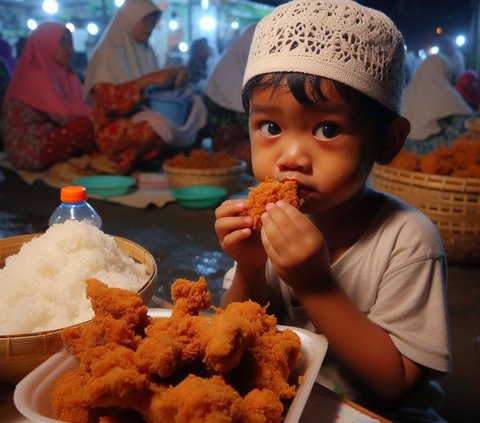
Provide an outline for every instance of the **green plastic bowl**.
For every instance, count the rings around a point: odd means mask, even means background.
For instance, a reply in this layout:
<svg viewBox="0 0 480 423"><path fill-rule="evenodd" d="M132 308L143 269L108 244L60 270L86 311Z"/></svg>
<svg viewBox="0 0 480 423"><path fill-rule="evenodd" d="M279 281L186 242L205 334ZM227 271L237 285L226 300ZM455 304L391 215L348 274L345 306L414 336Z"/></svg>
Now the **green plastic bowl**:
<svg viewBox="0 0 480 423"><path fill-rule="evenodd" d="M174 196L179 204L184 207L194 209L211 208L217 206L227 194L227 190L221 187L205 185L199 185L197 186L190 186L182 187L171 190L172 195Z"/></svg>
<svg viewBox="0 0 480 423"><path fill-rule="evenodd" d="M99 175L95 176L90 176L78 178L74 180L75 185L84 186L87 190L88 195L104 197L119 196L125 195L131 191L136 182L135 179L127 176L113 175Z"/></svg>

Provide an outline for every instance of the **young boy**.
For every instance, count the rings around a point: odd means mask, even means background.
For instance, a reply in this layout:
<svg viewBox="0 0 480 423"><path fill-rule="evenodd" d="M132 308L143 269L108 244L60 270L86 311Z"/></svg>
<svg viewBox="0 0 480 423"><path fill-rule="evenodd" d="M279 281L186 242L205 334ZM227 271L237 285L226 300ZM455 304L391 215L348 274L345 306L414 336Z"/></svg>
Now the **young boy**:
<svg viewBox="0 0 480 423"><path fill-rule="evenodd" d="M254 175L259 182L269 176L277 180L295 180L299 185L299 194L306 200L300 211L282 201L267 206L260 234L252 232L252 218L240 216L246 200L227 200L216 211L216 231L223 249L237 263L225 279L226 292L221 304L250 299L269 306L281 323L308 328L326 335L330 350L318 379L322 384L397 421L443 421L431 408L441 392L431 380L449 370L450 358L446 300L446 262L439 235L427 217L396 199L368 188L367 180L373 163L388 164L399 151L410 129L408 121L399 115L401 94L403 86L404 48L402 37L392 22L383 14L348 0L296 0L279 7L257 25L244 78L243 97L249 120Z"/></svg>

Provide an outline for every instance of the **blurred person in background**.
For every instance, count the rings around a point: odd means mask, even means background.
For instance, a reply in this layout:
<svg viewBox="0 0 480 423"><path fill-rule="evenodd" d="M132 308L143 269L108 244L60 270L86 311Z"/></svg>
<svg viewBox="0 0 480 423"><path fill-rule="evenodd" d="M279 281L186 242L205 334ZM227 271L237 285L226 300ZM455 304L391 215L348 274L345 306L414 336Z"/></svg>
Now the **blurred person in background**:
<svg viewBox="0 0 480 423"><path fill-rule="evenodd" d="M407 150L420 154L426 154L442 146L452 144L464 129L464 120L473 114L473 110L456 90L452 82L453 66L449 58L442 54L436 54L427 57L419 66L404 90L402 102L402 114L411 122L411 131L405 144Z"/></svg>
<svg viewBox="0 0 480 423"><path fill-rule="evenodd" d="M479 76L477 72L472 70L467 70L459 76L455 85L456 90L461 94L463 98L475 112L479 112L480 100L480 80Z"/></svg>
<svg viewBox="0 0 480 423"><path fill-rule="evenodd" d="M16 64L16 59L13 54L13 49L10 43L2 37L0 35L0 58L4 61L6 65L10 75L12 74Z"/></svg>
<svg viewBox="0 0 480 423"><path fill-rule="evenodd" d="M0 111L3 104L3 100L5 96L6 90L15 66L16 60L12 53L12 46L3 37L0 33ZM0 125L0 149L3 149L3 144L1 132L1 123Z"/></svg>
<svg viewBox="0 0 480 423"><path fill-rule="evenodd" d="M208 124L213 143L212 146L215 151L225 150L233 157L244 160L250 171L251 165L251 156L250 141L248 133L248 117L242 104L241 91L244 73L252 40L256 25L255 24L246 28L222 55L207 80L204 91L204 100L209 113Z"/></svg>
<svg viewBox="0 0 480 423"><path fill-rule="evenodd" d="M4 98L8 85L10 78L10 74L7 65L4 60L0 57L0 110L1 110L3 103ZM0 120L0 151L4 150L3 135L3 126Z"/></svg>
<svg viewBox="0 0 480 423"><path fill-rule="evenodd" d="M6 92L1 116L5 149L12 164L20 169L35 171L43 171L55 164L91 151L93 147L93 129L90 107L83 101L81 84L71 66L73 51L71 33L64 25L56 22L45 22L40 24L28 39L23 52L16 66Z"/></svg>
<svg viewBox="0 0 480 423"><path fill-rule="evenodd" d="M16 56L17 60L19 59L22 53L24 48L27 41L27 37L25 36L20 36L17 40L15 44Z"/></svg>
<svg viewBox="0 0 480 423"><path fill-rule="evenodd" d="M208 72L207 62L211 55L212 51L209 45L207 38L203 37L193 41L190 48L190 55L187 64L187 86L197 93L202 93Z"/></svg>
<svg viewBox="0 0 480 423"><path fill-rule="evenodd" d="M172 133L176 128L158 113L148 110L145 104L147 87L154 85L174 89L184 85L186 81L185 67L171 67L160 69L153 49L148 42L151 34L161 18L161 12L151 0L126 0L113 17L104 34L96 46L87 67L84 88L84 94L88 102L93 103L95 141L98 149L115 163L119 173L129 173L135 165L140 165L158 156L166 147L165 143L174 144L183 142L187 137L178 137Z"/></svg>
<svg viewBox="0 0 480 423"><path fill-rule="evenodd" d="M409 49L406 53L405 62L405 81L406 85L408 83L418 67L422 61L414 51L410 50Z"/></svg>
<svg viewBox="0 0 480 423"><path fill-rule="evenodd" d="M447 35L442 35L439 40L439 53L446 55L451 61L452 65L452 83L455 84L458 78L466 69L464 54L460 49L455 42L453 38Z"/></svg>

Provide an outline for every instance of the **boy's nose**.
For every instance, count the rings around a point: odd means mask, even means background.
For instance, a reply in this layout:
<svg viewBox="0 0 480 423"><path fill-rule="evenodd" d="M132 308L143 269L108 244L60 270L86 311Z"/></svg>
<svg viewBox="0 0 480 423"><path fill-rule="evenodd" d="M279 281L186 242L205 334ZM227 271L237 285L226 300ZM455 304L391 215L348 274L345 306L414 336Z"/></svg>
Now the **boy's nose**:
<svg viewBox="0 0 480 423"><path fill-rule="evenodd" d="M307 151L302 146L299 142L295 142L288 144L279 158L278 164L281 169L296 170L305 171L311 169L311 161Z"/></svg>

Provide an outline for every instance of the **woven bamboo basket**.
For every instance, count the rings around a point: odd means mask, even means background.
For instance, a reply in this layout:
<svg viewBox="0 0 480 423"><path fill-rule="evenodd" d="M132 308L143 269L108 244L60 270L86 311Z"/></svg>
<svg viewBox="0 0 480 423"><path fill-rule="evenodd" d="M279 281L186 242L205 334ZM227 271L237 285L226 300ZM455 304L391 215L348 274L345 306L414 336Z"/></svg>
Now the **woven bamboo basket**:
<svg viewBox="0 0 480 423"><path fill-rule="evenodd" d="M226 189L230 194L239 191L242 187L242 174L246 168L246 163L242 160L236 165L231 167L199 169L191 168L183 168L170 166L165 164L163 167L168 183L171 188L199 185L209 185L218 186Z"/></svg>
<svg viewBox="0 0 480 423"><path fill-rule="evenodd" d="M8 336L0 336L0 383L17 383L32 370L58 351L62 349L63 345L61 334L62 329L26 334L20 334ZM136 261L146 266L148 278L144 285L138 291L146 305L153 295L157 278L157 266L154 258L149 252L139 245L125 238L114 236L115 241L124 253ZM0 239L0 269L5 265L5 260L8 256L16 254L24 243L41 234L31 234ZM89 323L85 322L81 325Z"/></svg>
<svg viewBox="0 0 480 423"><path fill-rule="evenodd" d="M397 196L426 214L436 226L440 233L449 262L464 265L480 265L480 178L464 178L436 175L404 170L389 166L381 166L375 165L371 177L372 188Z"/></svg>

